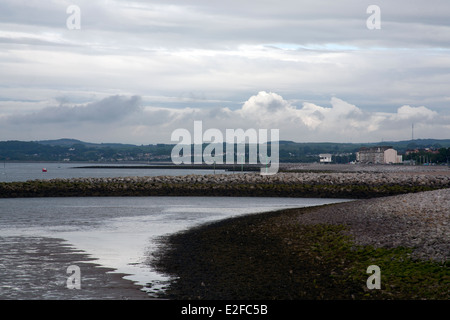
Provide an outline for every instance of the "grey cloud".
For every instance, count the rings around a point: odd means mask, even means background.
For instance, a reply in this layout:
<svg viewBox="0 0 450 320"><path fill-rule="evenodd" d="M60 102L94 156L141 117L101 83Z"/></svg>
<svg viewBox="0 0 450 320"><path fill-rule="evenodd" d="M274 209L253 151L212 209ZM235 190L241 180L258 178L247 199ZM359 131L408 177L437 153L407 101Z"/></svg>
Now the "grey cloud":
<svg viewBox="0 0 450 320"><path fill-rule="evenodd" d="M320 111L317 110L315 111L310 115L316 118L321 121L322 121L326 118L325 117Z"/></svg>
<svg viewBox="0 0 450 320"><path fill-rule="evenodd" d="M30 127L37 131L48 127L62 130L81 123L90 130L98 125L104 130L122 126L123 132L136 124L140 126L136 133L146 131L148 135L170 136L169 126L184 126L197 119L205 119L214 126L219 123L228 126L259 125L283 124L285 131L297 132L303 121L323 135L306 137L329 139L329 135L340 137L345 130L333 121L337 118L358 128L369 125L373 133L377 128L400 125L406 127L410 121L425 119L417 114L396 114L400 105L424 106L438 112L440 121L449 109L448 89L450 64L449 54L450 40L450 0L436 0L428 2L421 0L349 0L333 1L317 0L245 1L239 0L217 1L206 0L98 1L79 0L75 1L1 0L0 5L0 67L2 75L0 79L0 120L4 128L15 126L18 137L24 128ZM382 30L367 30L366 25L366 8L373 3L381 7ZM75 3L81 7L81 30L69 31L66 27L66 7ZM242 106L249 97L262 90L276 92L284 97L253 104L247 113ZM141 107L138 99L116 96L95 102L80 104L93 96L106 97L112 92L157 97ZM342 113L337 109L327 107L333 94L359 107ZM300 97L317 106L311 110L293 106L292 100ZM15 138L15 134L3 129L7 138ZM445 137L447 132L435 130L437 136ZM324 134L327 122L334 127ZM53 106L41 110L43 104ZM71 98L59 100L54 97ZM377 115L383 111L387 116Z"/></svg>
<svg viewBox="0 0 450 320"><path fill-rule="evenodd" d="M230 117L230 113L225 112L225 111L223 108L219 107L213 107L208 110L207 113L208 118L215 119L229 119Z"/></svg>
<svg viewBox="0 0 450 320"><path fill-rule="evenodd" d="M188 1L181 0L163 1L135 1L131 3L127 1L96 2L79 0L77 4L82 10L82 30L89 32L89 38L114 43L119 36L124 43L144 44L148 46L183 47L197 47L234 46L244 43L260 44L277 42L292 43L303 45L327 43L343 43L364 46L414 47L421 46L450 46L449 32L450 24L448 20L450 5L449 1L435 0L430 3L422 1L401 0L397 1L379 0L375 2L382 10L382 30L371 32L366 28L367 8L373 1L346 0L336 1L310 0L301 2L292 0L272 1ZM65 29L65 22L68 16L65 11L69 3L53 1L22 1L4 0L0 6L0 21L25 25L57 28L61 31Z"/></svg>
<svg viewBox="0 0 450 320"><path fill-rule="evenodd" d="M110 123L124 120L127 117L141 110L140 104L141 98L137 96L130 97L118 96L113 96L81 106L66 106L62 104L56 107L47 107L31 114L23 115L15 115L7 118L8 123L21 124L30 124L73 123L81 123L85 122L100 123ZM61 97L56 98L62 102L67 102Z"/></svg>

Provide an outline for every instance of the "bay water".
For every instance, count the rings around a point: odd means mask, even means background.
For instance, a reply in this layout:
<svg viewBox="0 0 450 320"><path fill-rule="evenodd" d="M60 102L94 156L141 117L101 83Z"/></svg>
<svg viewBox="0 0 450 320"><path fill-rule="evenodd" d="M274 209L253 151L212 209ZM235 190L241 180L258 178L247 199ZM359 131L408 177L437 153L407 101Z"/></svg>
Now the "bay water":
<svg viewBox="0 0 450 320"><path fill-rule="evenodd" d="M15 260L15 253L20 254L18 247L36 239L62 239L70 246L85 253L101 266L113 269L116 273L127 274L124 278L133 281L136 285L145 286L150 283L163 283L169 279L166 275L159 274L149 266L148 259L157 248L160 237L210 222L237 216L265 212L282 209L320 205L348 201L348 199L285 198L265 197L55 197L51 198L10 198L0 199L0 247L2 242L9 247L7 254L0 255L0 298L7 298L11 293L26 290L27 282L13 277L20 277L13 272L17 270L24 270L19 276L26 278L24 274L32 268L39 268L39 264L28 263L25 256ZM89 173L99 176L133 176L146 174L146 168L131 172L126 169L100 169ZM43 164L28 164L28 175L18 169L14 181L35 178L40 174L39 169ZM50 170L54 170L57 177L73 176L71 166L58 167L57 163L52 166L47 165ZM40 298L40 292L31 292L28 298ZM191 174L194 171L184 171L178 174ZM151 296L153 289L144 288ZM64 297L56 292L51 297ZM44 274L35 269L34 275ZM155 176L165 173L154 171ZM6 274L10 276L6 284ZM9 170L11 178L13 170ZM172 168L171 173L176 175Z"/></svg>

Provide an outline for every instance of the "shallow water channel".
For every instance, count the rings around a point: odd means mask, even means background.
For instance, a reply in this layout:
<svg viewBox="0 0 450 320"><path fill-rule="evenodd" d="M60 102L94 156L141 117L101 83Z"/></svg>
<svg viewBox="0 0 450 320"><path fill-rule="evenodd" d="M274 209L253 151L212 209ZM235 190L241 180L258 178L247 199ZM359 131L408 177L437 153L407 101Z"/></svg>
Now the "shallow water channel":
<svg viewBox="0 0 450 320"><path fill-rule="evenodd" d="M92 197L74 198L46 198L0 199L0 299L67 299L72 298L95 299L102 298L95 290L107 285L108 279L99 281L89 287L82 285L88 283L86 272L80 267L81 282L82 286L80 292L90 290L88 295L76 296L67 294L67 280L70 275L66 269L70 265L90 261L106 268L108 272L126 274L123 278L131 281L140 286L162 283L168 279L165 275L158 274L145 263L146 259L156 247L156 239L161 236L187 229L204 223L241 215L298 207L312 206L347 201L349 199L269 198L241 197ZM148 294L152 294L151 289L145 289Z"/></svg>

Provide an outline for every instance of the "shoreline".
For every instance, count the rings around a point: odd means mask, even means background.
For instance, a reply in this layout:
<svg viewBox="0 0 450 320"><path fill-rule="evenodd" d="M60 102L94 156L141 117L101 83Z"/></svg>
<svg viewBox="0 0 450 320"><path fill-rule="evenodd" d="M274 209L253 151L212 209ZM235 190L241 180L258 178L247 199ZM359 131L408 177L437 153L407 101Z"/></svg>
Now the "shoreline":
<svg viewBox="0 0 450 320"><path fill-rule="evenodd" d="M450 240L450 227L449 222L450 188L441 190L379 198L367 199L308 208L290 209L234 218L204 225L160 239L160 248L148 262L156 269L173 277L173 282L161 297L170 299L217 300L229 299L298 300L362 300L366 299L387 300L397 299L406 300L448 300ZM372 264L379 265L383 278L381 290L368 290L366 268Z"/></svg>

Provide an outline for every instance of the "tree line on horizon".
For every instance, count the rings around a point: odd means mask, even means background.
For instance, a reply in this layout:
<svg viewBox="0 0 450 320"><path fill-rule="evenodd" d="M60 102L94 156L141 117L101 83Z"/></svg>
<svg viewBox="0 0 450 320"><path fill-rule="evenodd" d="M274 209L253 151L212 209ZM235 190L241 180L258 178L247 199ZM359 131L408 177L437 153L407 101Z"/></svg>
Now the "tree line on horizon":
<svg viewBox="0 0 450 320"><path fill-rule="evenodd" d="M175 144L152 144L146 145L112 144L102 144L88 143L77 140L63 139L48 141L0 141L0 161L75 161L108 162L132 161L143 162L171 161L171 151ZM450 140L420 140L396 142L370 143L333 143L329 142L313 143L300 143L289 141L279 141L279 156L280 162L301 162L310 163L319 161L319 154L325 153L332 154L333 163L348 163L356 160L356 151L365 146L388 145L394 147L400 154L404 154L407 150L417 150L418 152L404 156L404 160L414 160L418 163L424 163L425 158L428 162L437 163L447 162L450 155ZM434 153L427 152L424 148L432 149Z"/></svg>

